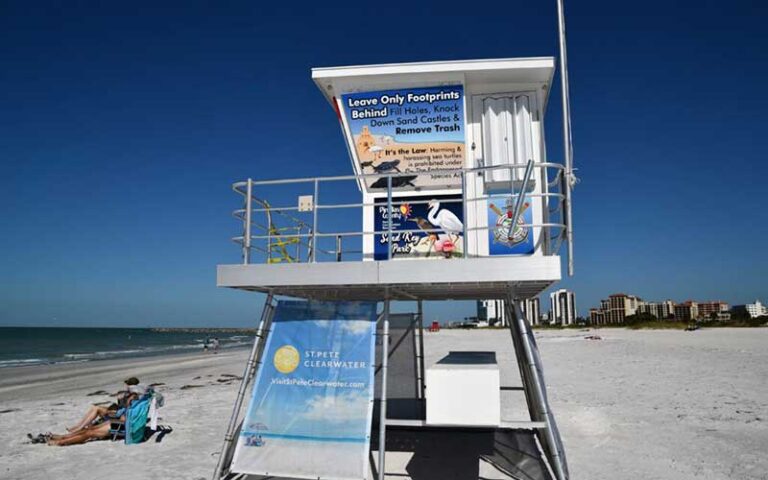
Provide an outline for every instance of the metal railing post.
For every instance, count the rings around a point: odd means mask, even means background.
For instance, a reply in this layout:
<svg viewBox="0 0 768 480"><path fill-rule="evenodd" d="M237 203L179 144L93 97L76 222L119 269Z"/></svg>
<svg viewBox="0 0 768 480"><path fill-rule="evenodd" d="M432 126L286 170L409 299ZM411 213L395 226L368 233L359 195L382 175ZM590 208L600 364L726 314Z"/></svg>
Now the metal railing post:
<svg viewBox="0 0 768 480"><path fill-rule="evenodd" d="M418 300L417 303L418 327L419 333L419 363L418 368L420 372L419 376L420 380L420 389L419 393L421 402L421 411L422 415L426 415L425 376L425 359L424 346L423 315L423 304L422 300Z"/></svg>
<svg viewBox="0 0 768 480"><path fill-rule="evenodd" d="M319 180L316 178L314 181L313 208L313 223L311 241L312 248L311 253L311 262L314 263L316 262L316 256L317 248L316 237L318 218L318 207L319 185Z"/></svg>
<svg viewBox="0 0 768 480"><path fill-rule="evenodd" d="M248 178L247 182L245 207L246 209L244 223L243 256L243 263L246 265L250 263L251 239L252 209L252 190L253 186L252 179Z"/></svg>
<svg viewBox="0 0 768 480"><path fill-rule="evenodd" d="M468 245L469 241L468 236L468 224L467 226L468 219L467 210L468 212L466 191L467 187L466 176L466 171L462 168L461 175L462 203L462 211L463 219L462 217L463 233L463 258L468 258L468 252L469 250Z"/></svg>
<svg viewBox="0 0 768 480"><path fill-rule="evenodd" d="M314 243L314 238L312 234L313 230L312 229L308 227L308 246L307 261L308 263L313 261Z"/></svg>
<svg viewBox="0 0 768 480"><path fill-rule="evenodd" d="M301 236L303 229L303 227L299 226L297 228L296 256L296 263L300 263L301 261Z"/></svg>
<svg viewBox="0 0 768 480"><path fill-rule="evenodd" d="M387 178L387 195L388 227L387 226L388 243L387 241L388 247L387 258L388 260L392 258L392 224L393 220L392 201L392 177L390 174Z"/></svg>
<svg viewBox="0 0 768 480"><path fill-rule="evenodd" d="M524 174L524 176L520 191L516 200L513 212L513 216L511 220L510 229L507 235L510 236L514 235L514 230L517 226L518 219L521 211L525 196L527 192L528 186L533 169L533 160L529 159Z"/></svg>
<svg viewBox="0 0 768 480"><path fill-rule="evenodd" d="M565 198L565 234L567 243L568 261L568 275L573 277L574 271L573 246L573 229L572 224L571 191L575 178L573 172L573 154L569 86L567 60L566 35L563 0L557 0L559 46L560 52L561 87L563 122L563 141L565 170L564 175L566 179L564 192Z"/></svg>
<svg viewBox="0 0 768 480"><path fill-rule="evenodd" d="M337 234L336 239L336 261L341 263L342 259L342 236Z"/></svg>

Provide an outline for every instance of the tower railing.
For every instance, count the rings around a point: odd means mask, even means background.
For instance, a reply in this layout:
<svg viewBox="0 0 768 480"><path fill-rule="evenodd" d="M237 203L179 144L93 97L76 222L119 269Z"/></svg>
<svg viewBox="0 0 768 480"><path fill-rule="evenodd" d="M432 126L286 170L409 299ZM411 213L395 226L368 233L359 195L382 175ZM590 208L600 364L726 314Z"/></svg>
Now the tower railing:
<svg viewBox="0 0 768 480"><path fill-rule="evenodd" d="M393 229L392 221L382 222L382 228L373 228L373 215L369 215L369 226L363 225L363 210L385 207L387 213L408 205L429 204L431 196L414 199L425 189L413 186L413 181L421 176L459 177L456 184L432 196L453 195L453 199L440 198L441 204L461 203L463 252L447 256L466 258L485 256L478 254L478 237L498 228L495 224L467 226L468 210L474 208L476 218L483 202L503 196L508 198L507 210L511 216L510 229L525 228L539 232L535 248L537 255L557 255L567 238L567 217L564 208L567 175L562 164L529 160L527 163L473 168L416 172L396 172L270 180L247 180L234 183L231 188L242 196L243 206L232 213L242 224L242 234L231 238L241 247L243 263L287 263L373 260L372 252L364 253L363 242L369 236L388 245L386 258L392 258L392 244L400 237L419 233L436 236L445 230L439 227L431 228L422 222L415 228ZM486 193L479 186L490 170L507 170L509 179L523 178L506 182L504 189ZM541 199L542 221L520 222L524 198ZM380 180L377 201L363 202L361 189L369 182ZM546 181L536 189L536 178ZM358 202L348 202L354 196L362 199ZM523 174L512 174L521 169Z"/></svg>

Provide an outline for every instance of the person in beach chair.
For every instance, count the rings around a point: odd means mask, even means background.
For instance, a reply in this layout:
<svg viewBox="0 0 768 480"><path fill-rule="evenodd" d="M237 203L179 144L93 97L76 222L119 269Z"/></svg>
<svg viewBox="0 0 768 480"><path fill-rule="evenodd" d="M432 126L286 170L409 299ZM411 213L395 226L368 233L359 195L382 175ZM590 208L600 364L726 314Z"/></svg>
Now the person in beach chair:
<svg viewBox="0 0 768 480"><path fill-rule="evenodd" d="M105 407L106 406L91 405L82 419L75 425L66 429L70 433L76 433L86 428L107 420L112 420L121 418L124 414L127 406L133 401L146 394L147 388L140 384L139 380L135 376L124 380L125 388L118 393L117 398L117 402Z"/></svg>
<svg viewBox="0 0 768 480"><path fill-rule="evenodd" d="M139 399L132 401L121 417L86 427L76 432L63 435L51 435L47 437L47 444L53 446L66 446L86 443L90 441L110 438L113 440L124 439L126 444L135 444L143 441L149 412L152 395L148 394Z"/></svg>
<svg viewBox="0 0 768 480"><path fill-rule="evenodd" d="M137 393L130 393L126 398L126 407L113 411L107 411L105 415L94 418L84 427L63 435L49 434L41 434L35 437L28 433L31 443L44 443L55 446L63 446L80 444L95 440L111 438L112 440L125 439L125 444L132 444L144 441L148 417L151 417L150 426L153 431L163 430L157 441L172 430L168 427L157 429L157 409L163 405L163 397L149 387L141 397L136 397ZM90 411L84 420L92 416Z"/></svg>

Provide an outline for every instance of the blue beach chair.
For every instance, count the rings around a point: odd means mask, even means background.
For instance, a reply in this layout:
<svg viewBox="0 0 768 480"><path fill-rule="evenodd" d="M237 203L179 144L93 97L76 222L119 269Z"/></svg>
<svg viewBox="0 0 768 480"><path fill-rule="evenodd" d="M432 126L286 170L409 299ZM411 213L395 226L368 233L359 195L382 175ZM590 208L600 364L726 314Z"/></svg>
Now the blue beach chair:
<svg viewBox="0 0 768 480"><path fill-rule="evenodd" d="M125 421L112 421L110 432L113 441L124 438L126 444L134 444L144 442L145 431L151 402L153 394L150 392L138 399L132 402L125 412Z"/></svg>

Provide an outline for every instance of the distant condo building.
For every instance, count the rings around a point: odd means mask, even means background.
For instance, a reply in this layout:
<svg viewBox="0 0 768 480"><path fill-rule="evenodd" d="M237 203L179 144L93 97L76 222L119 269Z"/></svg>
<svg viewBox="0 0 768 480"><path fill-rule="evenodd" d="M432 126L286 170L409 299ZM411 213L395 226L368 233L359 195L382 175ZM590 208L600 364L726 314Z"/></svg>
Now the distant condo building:
<svg viewBox="0 0 768 480"><path fill-rule="evenodd" d="M643 314L648 314L658 319L666 319L672 317L674 314L674 302L671 300L667 300L662 302L642 302L638 305L637 312Z"/></svg>
<svg viewBox="0 0 768 480"><path fill-rule="evenodd" d="M575 324L577 315L575 304L575 296L574 292L563 289L550 293L550 324L557 324L565 326Z"/></svg>
<svg viewBox="0 0 768 480"><path fill-rule="evenodd" d="M689 300L680 304L676 304L674 309L675 313L674 317L676 321L691 321L699 318L698 302L693 301Z"/></svg>
<svg viewBox="0 0 768 480"><path fill-rule="evenodd" d="M522 307L523 313L527 320L530 325L534 326L540 324L540 301L538 297L525 299L522 303Z"/></svg>
<svg viewBox="0 0 768 480"><path fill-rule="evenodd" d="M751 318L754 318L762 316L768 316L768 308L764 305L757 299L754 303L750 304L746 304L745 307Z"/></svg>
<svg viewBox="0 0 768 480"><path fill-rule="evenodd" d="M690 300L680 303L676 303L671 300L667 300L660 302L646 302L636 296L621 293L610 295L608 299L601 300L600 308L590 308L590 323L596 325L623 324L629 316L641 314L649 315L660 320L673 318L677 321L691 322L697 320L711 320L726 321L731 319L729 304L720 300L700 302ZM768 314L768 310L757 302L759 308L752 304L754 312L760 309ZM748 312L750 306L745 305Z"/></svg>
<svg viewBox="0 0 768 480"><path fill-rule="evenodd" d="M698 314L699 318L710 319L715 315L715 317L719 318L725 313L729 311L730 307L728 303L718 300L714 301L700 302L698 304Z"/></svg>
<svg viewBox="0 0 768 480"><path fill-rule="evenodd" d="M639 297L622 293L618 293L609 296L608 300L601 300L601 307L598 309L590 309L590 323L595 325L618 324L624 323L626 317L636 314L642 301Z"/></svg>
<svg viewBox="0 0 768 480"><path fill-rule="evenodd" d="M479 321L487 321L489 325L504 326L509 326L505 316L504 300L490 299L488 300L477 300L477 316Z"/></svg>
<svg viewBox="0 0 768 480"><path fill-rule="evenodd" d="M478 319L487 321L489 325L508 326L508 322L505 313L504 301L500 300L489 299L477 302L477 315ZM522 303L522 307L523 313L530 325L538 325L541 323L540 318L540 302L538 297L530 299L525 299Z"/></svg>

